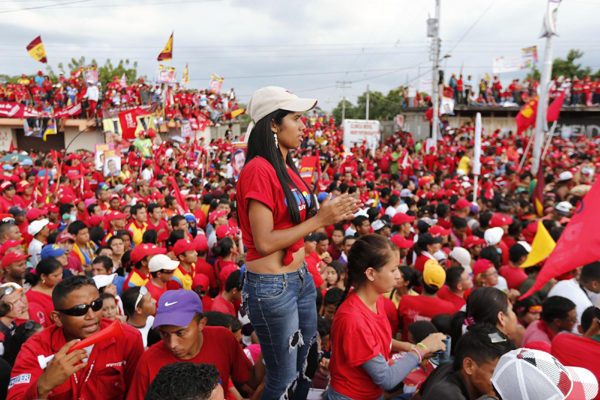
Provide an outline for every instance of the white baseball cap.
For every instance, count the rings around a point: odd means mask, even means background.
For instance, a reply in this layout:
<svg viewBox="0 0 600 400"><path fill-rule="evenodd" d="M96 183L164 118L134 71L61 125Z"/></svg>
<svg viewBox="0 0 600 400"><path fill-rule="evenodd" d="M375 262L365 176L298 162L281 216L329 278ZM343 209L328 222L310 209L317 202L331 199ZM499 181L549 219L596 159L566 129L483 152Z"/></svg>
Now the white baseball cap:
<svg viewBox="0 0 600 400"><path fill-rule="evenodd" d="M283 88L274 86L269 86L257 90L252 96L248 104L246 112L250 116L252 121L249 126L245 136L245 141L248 141L251 131L255 124L263 118L276 110L282 110L294 112L304 112L314 108L317 104L317 99L302 99Z"/></svg>
<svg viewBox="0 0 600 400"><path fill-rule="evenodd" d="M37 220L30 223L28 227L28 231L29 235L34 236L38 234L43 228L44 227L49 224L49 220L47 219L43 219L41 220Z"/></svg>
<svg viewBox="0 0 600 400"><path fill-rule="evenodd" d="M471 262L471 256L468 250L461 247L454 247L452 251L448 255L453 258L453 259L460 263L460 264L469 274L473 272L470 264Z"/></svg>
<svg viewBox="0 0 600 400"><path fill-rule="evenodd" d="M558 181L566 181L572 179L573 179L573 174L569 171L565 171L560 174L559 173Z"/></svg>
<svg viewBox="0 0 600 400"><path fill-rule="evenodd" d="M108 275L99 275L93 276L93 279L97 288L100 289L107 286L112 283L117 274L115 273Z"/></svg>
<svg viewBox="0 0 600 400"><path fill-rule="evenodd" d="M178 267L180 263L171 259L167 256L163 254L156 255L150 260L148 268L150 272L157 272L163 270L174 270Z"/></svg>
<svg viewBox="0 0 600 400"><path fill-rule="evenodd" d="M491 246L498 244L501 240L503 236L504 232L504 230L500 227L497 227L486 230L484 234L484 238L488 245Z"/></svg>

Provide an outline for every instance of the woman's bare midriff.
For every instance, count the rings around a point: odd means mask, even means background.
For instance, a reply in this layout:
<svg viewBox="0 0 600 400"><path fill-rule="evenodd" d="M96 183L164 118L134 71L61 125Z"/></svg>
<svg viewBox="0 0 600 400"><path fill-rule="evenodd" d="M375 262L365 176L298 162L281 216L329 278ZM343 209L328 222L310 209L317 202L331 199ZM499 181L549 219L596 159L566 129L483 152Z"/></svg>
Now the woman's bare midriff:
<svg viewBox="0 0 600 400"><path fill-rule="evenodd" d="M303 247L300 250L293 254L294 259L292 263L287 266L283 264L283 259L286 251L281 250L259 259L250 261L246 263L246 269L252 272L262 274L279 274L293 272L299 269L303 265L305 258L305 251Z"/></svg>

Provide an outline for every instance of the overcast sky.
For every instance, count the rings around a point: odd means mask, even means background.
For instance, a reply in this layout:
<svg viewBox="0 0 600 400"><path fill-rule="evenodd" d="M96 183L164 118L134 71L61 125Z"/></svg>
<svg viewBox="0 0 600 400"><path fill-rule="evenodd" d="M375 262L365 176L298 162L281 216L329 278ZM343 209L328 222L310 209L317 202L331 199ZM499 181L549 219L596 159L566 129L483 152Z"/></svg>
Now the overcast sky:
<svg viewBox="0 0 600 400"><path fill-rule="evenodd" d="M282 86L303 97L317 98L323 110L331 110L341 100L342 90L336 87L336 82L347 81L352 88L346 90L347 98L354 103L369 83L370 88L384 93L407 82L418 84L419 73L431 77L429 55L430 41L426 36L426 19L434 14L435 0L306 0L302 1L282 0L78 0L0 0L0 72L12 75L23 73L33 74L43 66L29 57L24 47L41 33L50 65L56 70L59 62L66 64L73 57L95 58L101 65L109 57L115 65L120 58L138 61L140 74L154 77L157 64L156 58L174 29L174 58L169 64L175 66L180 77L185 64L189 63L191 87L205 88L213 72L225 78L224 88L234 87L242 102L247 102L254 90L267 85ZM441 64L449 73L462 71L478 79L491 72L492 57L520 55L521 48L537 45L541 62L544 51L544 39L538 39L546 4L546 0L441 0L441 23L442 55L452 55ZM555 57L564 57L570 48L579 48L586 53L581 63L600 70L600 39L597 15L600 11L600 0L564 0L559 9ZM525 76L526 71L502 75L502 80Z"/></svg>

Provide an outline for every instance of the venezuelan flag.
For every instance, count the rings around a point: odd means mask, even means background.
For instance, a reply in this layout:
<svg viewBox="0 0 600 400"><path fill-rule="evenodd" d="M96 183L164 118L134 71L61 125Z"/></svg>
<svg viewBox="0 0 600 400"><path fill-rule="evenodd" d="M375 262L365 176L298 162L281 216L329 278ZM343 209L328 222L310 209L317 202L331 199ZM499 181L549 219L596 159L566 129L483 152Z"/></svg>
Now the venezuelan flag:
<svg viewBox="0 0 600 400"><path fill-rule="evenodd" d="M49 125L43 135L43 140L46 141L47 139L47 135L55 135L57 134L56 125L54 124L50 124L52 125Z"/></svg>

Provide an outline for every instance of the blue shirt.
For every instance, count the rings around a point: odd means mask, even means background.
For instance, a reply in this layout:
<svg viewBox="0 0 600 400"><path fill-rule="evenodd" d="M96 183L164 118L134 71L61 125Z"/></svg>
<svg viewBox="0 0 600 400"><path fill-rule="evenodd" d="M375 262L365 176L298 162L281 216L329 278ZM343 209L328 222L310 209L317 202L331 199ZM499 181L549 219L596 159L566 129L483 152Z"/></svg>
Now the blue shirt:
<svg viewBox="0 0 600 400"><path fill-rule="evenodd" d="M44 81L45 80L43 76L38 75L38 76L35 77L34 80L38 85L40 87L42 87L42 84Z"/></svg>

